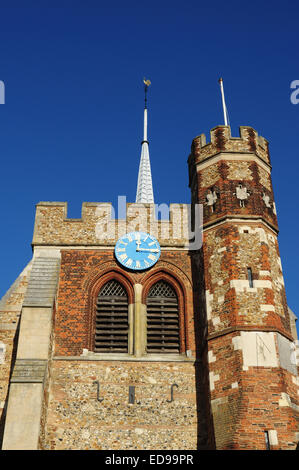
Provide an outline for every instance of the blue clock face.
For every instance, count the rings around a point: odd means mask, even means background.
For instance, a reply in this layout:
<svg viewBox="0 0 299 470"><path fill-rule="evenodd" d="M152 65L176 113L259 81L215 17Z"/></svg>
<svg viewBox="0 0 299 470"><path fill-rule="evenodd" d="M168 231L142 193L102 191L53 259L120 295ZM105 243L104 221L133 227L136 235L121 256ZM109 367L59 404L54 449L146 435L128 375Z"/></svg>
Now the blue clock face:
<svg viewBox="0 0 299 470"><path fill-rule="evenodd" d="M159 259L161 252L160 246L156 238L144 232L132 232L125 235L118 240L115 247L115 256L120 263L127 268L134 270L142 270L147 269L154 265Z"/></svg>

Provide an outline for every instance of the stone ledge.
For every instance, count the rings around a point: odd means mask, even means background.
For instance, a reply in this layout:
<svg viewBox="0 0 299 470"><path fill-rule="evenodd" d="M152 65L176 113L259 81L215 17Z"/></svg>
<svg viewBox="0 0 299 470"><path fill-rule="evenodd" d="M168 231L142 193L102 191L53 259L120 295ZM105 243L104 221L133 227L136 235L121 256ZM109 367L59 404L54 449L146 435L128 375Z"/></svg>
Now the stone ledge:
<svg viewBox="0 0 299 470"><path fill-rule="evenodd" d="M203 225L203 232L218 225L226 223L253 223L259 223L264 224L268 228L274 232L275 236L278 236L279 231L277 226L273 225L262 217L258 215L251 215L247 214L239 215L233 214L227 213L227 214L216 219L211 222L208 222Z"/></svg>
<svg viewBox="0 0 299 470"><path fill-rule="evenodd" d="M239 326L234 326L226 328L223 329L223 330L208 334L207 337L207 341L212 340L222 336L237 332L246 331L256 331L257 333L262 331L263 332L274 332L278 333L284 337L291 341L294 341L293 337L287 332L280 329L273 327L272 327L260 326L262 327L241 325Z"/></svg>
<svg viewBox="0 0 299 470"><path fill-rule="evenodd" d="M10 382L13 383L43 383L44 381L47 365L47 360L31 359L17 359L15 364Z"/></svg>
<svg viewBox="0 0 299 470"><path fill-rule="evenodd" d="M174 356L166 355L155 355L139 357L132 356L128 355L112 354L105 354L89 353L88 355L82 356L55 356L52 358L53 360L72 361L95 361L112 362L116 361L129 362L183 362L194 363L198 361L193 357L190 358L182 355L172 355Z"/></svg>
<svg viewBox="0 0 299 470"><path fill-rule="evenodd" d="M220 151L202 160L195 162L196 167L199 171L209 166L213 163L217 163L222 160L227 161L254 161L261 165L262 167L267 169L270 175L272 168L271 164L262 158L257 153L248 151L239 151L235 152L225 151Z"/></svg>
<svg viewBox="0 0 299 470"><path fill-rule="evenodd" d="M0 321L0 331L15 331L18 327L18 323L1 323Z"/></svg>

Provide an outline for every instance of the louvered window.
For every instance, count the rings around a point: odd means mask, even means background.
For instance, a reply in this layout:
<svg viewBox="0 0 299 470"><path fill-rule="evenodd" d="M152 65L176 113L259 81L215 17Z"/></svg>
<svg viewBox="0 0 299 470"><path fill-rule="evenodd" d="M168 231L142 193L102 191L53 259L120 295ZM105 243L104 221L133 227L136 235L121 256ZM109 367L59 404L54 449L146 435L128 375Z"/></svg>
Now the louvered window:
<svg viewBox="0 0 299 470"><path fill-rule="evenodd" d="M177 353L180 351L179 330L179 318L178 301L177 296L174 290L169 284L164 281L160 281L153 285L149 292L147 299L147 353L155 353L153 352L161 353Z"/></svg>
<svg viewBox="0 0 299 470"><path fill-rule="evenodd" d="M127 294L123 286L115 280L111 280L105 284L99 293L97 300L96 327L95 338L95 352L104 352L127 353L128 349L128 299Z"/></svg>

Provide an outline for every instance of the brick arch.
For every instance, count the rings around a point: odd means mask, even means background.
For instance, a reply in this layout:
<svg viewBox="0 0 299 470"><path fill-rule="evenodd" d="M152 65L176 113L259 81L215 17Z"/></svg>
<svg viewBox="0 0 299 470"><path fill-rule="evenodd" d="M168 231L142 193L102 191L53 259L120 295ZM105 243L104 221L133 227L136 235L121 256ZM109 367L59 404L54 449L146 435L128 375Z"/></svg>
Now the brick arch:
<svg viewBox="0 0 299 470"><path fill-rule="evenodd" d="M104 283L114 278L124 285L127 291L129 303L134 302L134 290L133 292L134 278L130 273L125 271L117 266L115 260L110 260L103 263L96 264L93 268L91 273L89 273L83 284L83 288L88 294L90 296L93 290L98 288L98 292ZM103 279L107 279L105 282Z"/></svg>
<svg viewBox="0 0 299 470"><path fill-rule="evenodd" d="M150 288L157 282L163 280L169 283L173 288L177 294L178 298L184 296L184 291L185 291L184 287L174 274L164 269L159 269L154 272L150 272L143 280L142 301L145 305Z"/></svg>
<svg viewBox="0 0 299 470"><path fill-rule="evenodd" d="M121 283L127 291L128 297L128 303L134 303L133 279L125 272L121 270L116 268L112 268L111 266L107 266L106 269L99 271L92 276L86 286L87 290L88 290L89 296L97 296L100 290L103 286L105 284L110 280L114 279Z"/></svg>
<svg viewBox="0 0 299 470"><path fill-rule="evenodd" d="M168 270L164 269L158 269L154 272L150 272L143 280L142 303L146 305L147 301L147 297L150 290L153 285L160 281L164 281L168 283L174 290L176 294L178 299L179 315L180 337L180 353L184 352L190 348L190 341L188 329L188 313L187 308L189 295L188 295L186 287L173 273Z"/></svg>
<svg viewBox="0 0 299 470"><path fill-rule="evenodd" d="M87 327L88 335L87 342L87 346L88 350L93 350L94 343L95 329L96 304L98 295L101 289L105 284L111 280L115 280L119 282L124 288L128 296L128 304L134 303L134 295L133 284L131 278L125 273L117 269L108 269L100 272L91 279L89 280L89 284L86 307Z"/></svg>

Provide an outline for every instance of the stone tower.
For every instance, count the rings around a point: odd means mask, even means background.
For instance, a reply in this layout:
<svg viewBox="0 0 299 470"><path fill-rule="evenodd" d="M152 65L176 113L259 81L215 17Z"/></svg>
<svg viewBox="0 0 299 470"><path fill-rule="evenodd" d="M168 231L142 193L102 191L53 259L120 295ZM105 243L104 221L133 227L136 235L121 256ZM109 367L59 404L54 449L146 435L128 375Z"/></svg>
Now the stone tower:
<svg viewBox="0 0 299 470"><path fill-rule="evenodd" d="M250 127L241 127L239 138L231 138L229 126L222 126L211 130L211 142L207 143L203 135L194 139L188 163L193 206L203 205L203 245L191 248L189 224L194 231L199 221L191 215L187 204L170 204L169 219L157 220L154 204L126 204L126 217L115 221L111 203L83 203L81 219L67 218L67 204L63 202L40 202L36 207L32 259L0 303L0 439L3 449L57 449L147 450L234 449L294 449L298 441L298 375L296 363L294 316L290 316L286 300L277 240L278 229L270 173L271 169L267 142ZM155 263L141 270L132 269L132 261L120 263L115 252L122 239L125 246L132 242L132 231L135 231L135 254L143 250ZM156 239L145 245L140 242L143 233Z"/></svg>
<svg viewBox="0 0 299 470"><path fill-rule="evenodd" d="M287 305L281 263L277 241L278 227L271 178L271 167L267 141L250 127L240 127L240 138L231 138L230 126L220 126L211 130L211 141L207 143L203 134L193 140L189 164L190 185L192 192L192 202L204 205L203 228L203 249L197 266L202 270L202 316L206 305L205 318L202 318L202 341L207 340L207 357L215 443L217 449L263 449L269 446L273 449L289 449L298 438L298 380L292 332L292 324Z"/></svg>

